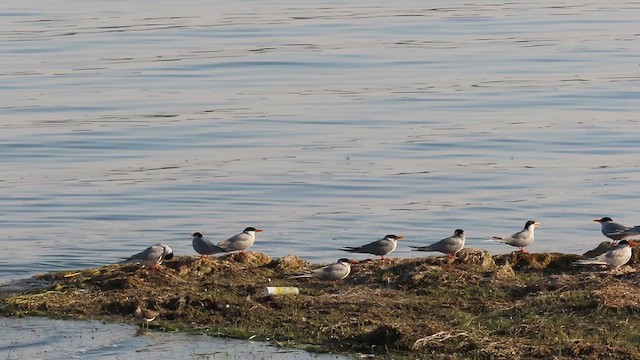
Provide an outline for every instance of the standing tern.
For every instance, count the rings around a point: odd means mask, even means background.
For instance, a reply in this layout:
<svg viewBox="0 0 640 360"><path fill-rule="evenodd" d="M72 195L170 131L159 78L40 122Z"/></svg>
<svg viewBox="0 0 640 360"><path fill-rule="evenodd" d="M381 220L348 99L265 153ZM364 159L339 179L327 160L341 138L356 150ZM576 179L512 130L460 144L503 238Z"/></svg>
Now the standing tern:
<svg viewBox="0 0 640 360"><path fill-rule="evenodd" d="M455 254L459 251L464 247L465 241L465 235L463 229L456 229L453 235L430 245L424 246L409 246L415 251L437 251L442 253L447 254L449 259L455 259Z"/></svg>
<svg viewBox="0 0 640 360"><path fill-rule="evenodd" d="M213 254L225 252L225 250L220 247L215 245L210 241L204 238L200 232L196 232L192 234L193 239L192 241L192 245L195 251L203 257L205 257L208 255L213 255Z"/></svg>
<svg viewBox="0 0 640 360"><path fill-rule="evenodd" d="M138 263L150 266L155 269L158 269L160 264L165 260L171 260L173 257L173 250L169 246L162 244L158 243L147 248L141 252L133 255L120 263Z"/></svg>
<svg viewBox="0 0 640 360"><path fill-rule="evenodd" d="M337 262L321 268L313 270L308 270L303 273L292 276L292 278L316 278L322 280L336 281L341 280L347 277L351 270L351 264L356 262L346 258L340 258Z"/></svg>
<svg viewBox="0 0 640 360"><path fill-rule="evenodd" d="M494 236L489 240L501 242L509 245L514 246L519 248L519 252L524 253L527 253L523 248L529 245L534 241L534 229L540 227L541 225L539 222L530 220L525 223L524 229L509 236L502 237Z"/></svg>
<svg viewBox="0 0 640 360"><path fill-rule="evenodd" d="M398 240L404 239L404 237L391 234L387 235L382 239L374 241L368 244L357 247L345 247L339 250L355 253L366 253L381 256L382 261L385 260L384 256L392 252L396 249Z"/></svg>
<svg viewBox="0 0 640 360"><path fill-rule="evenodd" d="M616 270L627 263L631 259L632 253L632 248L639 244L635 242L626 240L621 240L617 245L605 253L593 258L578 260L573 263L577 265L588 265L590 264L607 265Z"/></svg>
<svg viewBox="0 0 640 360"><path fill-rule="evenodd" d="M637 236L640 235L640 226L633 227L628 227L624 225L617 223L613 222L612 218L608 217L603 217L600 219L594 219L593 221L601 224L601 230L602 234L611 239L616 243L618 241L635 237L639 237Z"/></svg>
<svg viewBox="0 0 640 360"><path fill-rule="evenodd" d="M254 244L256 236L256 233L264 231L262 229L258 229L254 227L246 227L243 232L235 235L230 238L219 243L217 247L221 248L225 252L229 252L238 250L242 253L243 252Z"/></svg>

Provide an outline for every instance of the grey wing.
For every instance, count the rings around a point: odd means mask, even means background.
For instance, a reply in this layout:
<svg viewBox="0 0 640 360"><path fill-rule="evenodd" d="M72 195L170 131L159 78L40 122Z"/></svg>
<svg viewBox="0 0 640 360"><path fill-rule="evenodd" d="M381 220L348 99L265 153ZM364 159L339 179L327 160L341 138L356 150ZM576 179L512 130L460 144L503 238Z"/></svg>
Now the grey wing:
<svg viewBox="0 0 640 360"><path fill-rule="evenodd" d="M433 245L438 245L438 251L440 251L446 253L455 253L460 250L463 246L463 241L461 238L457 237L451 237L444 239Z"/></svg>
<svg viewBox="0 0 640 360"><path fill-rule="evenodd" d="M232 245L237 235L234 236L228 239L224 240L217 244L218 247L225 249L225 251L229 251L232 250Z"/></svg>
<svg viewBox="0 0 640 360"><path fill-rule="evenodd" d="M531 232L527 230L524 230L519 232L515 233L511 236L511 240L507 243L515 246L526 246L530 244L532 240L531 236Z"/></svg>
<svg viewBox="0 0 640 360"><path fill-rule="evenodd" d="M193 240L193 247L196 252L203 255L207 255L219 253L224 252L225 250L215 245L208 240L203 238Z"/></svg>
<svg viewBox="0 0 640 360"><path fill-rule="evenodd" d="M524 231L518 231L520 232L513 233L510 237L514 242L520 240L524 239L526 235Z"/></svg>
<svg viewBox="0 0 640 360"><path fill-rule="evenodd" d="M376 255L385 255L394 250L393 242L383 239L361 246L359 252L364 252Z"/></svg>
<svg viewBox="0 0 640 360"><path fill-rule="evenodd" d="M225 250L226 251L232 251L238 249L238 245L244 242L244 241L248 241L250 237L249 235L244 233L240 233L231 237L230 238L220 242L217 246Z"/></svg>
<svg viewBox="0 0 640 360"><path fill-rule="evenodd" d="M423 246L411 246L411 248L415 251L439 251L433 248L437 243L434 244Z"/></svg>
<svg viewBox="0 0 640 360"><path fill-rule="evenodd" d="M462 240L457 237L450 237L441 240L433 244L424 247L416 248L416 250L423 251L438 251L447 254L451 253L452 254L456 252L461 249L462 245Z"/></svg>
<svg viewBox="0 0 640 360"><path fill-rule="evenodd" d="M350 252L359 253L370 253L371 248L373 243L370 243L365 245L359 246L348 246L341 249L341 250Z"/></svg>
<svg viewBox="0 0 640 360"><path fill-rule="evenodd" d="M621 233L619 234L627 237L631 237L640 235L640 225L639 225L628 229Z"/></svg>
<svg viewBox="0 0 640 360"><path fill-rule="evenodd" d="M449 239L444 239L430 245L415 247L412 246L413 249L417 251L442 251L443 248L444 250L445 245L445 241Z"/></svg>
<svg viewBox="0 0 640 360"><path fill-rule="evenodd" d="M605 261L612 264L617 264L619 263L628 261L626 258L630 255L622 249L615 249L613 250L608 252L602 255L603 257L603 261Z"/></svg>
<svg viewBox="0 0 640 360"><path fill-rule="evenodd" d="M609 223L606 230L607 234L616 234L624 232L630 230L629 228L621 224L615 223Z"/></svg>
<svg viewBox="0 0 640 360"><path fill-rule="evenodd" d="M122 262L135 262L139 261L146 262L154 262L159 260L163 255L164 248L160 245L154 245L149 247L143 251L132 256L124 261Z"/></svg>
<svg viewBox="0 0 640 360"><path fill-rule="evenodd" d="M349 270L346 266L336 263L317 270L317 277L324 280L339 280L345 278L349 274Z"/></svg>

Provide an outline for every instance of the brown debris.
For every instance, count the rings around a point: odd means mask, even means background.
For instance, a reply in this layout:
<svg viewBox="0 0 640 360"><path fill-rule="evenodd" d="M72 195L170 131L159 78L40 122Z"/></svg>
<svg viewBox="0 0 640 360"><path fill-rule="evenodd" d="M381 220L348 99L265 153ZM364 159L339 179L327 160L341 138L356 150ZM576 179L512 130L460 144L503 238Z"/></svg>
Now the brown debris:
<svg viewBox="0 0 640 360"><path fill-rule="evenodd" d="M468 248L465 248L460 250L457 254L457 256L462 263L470 265L474 265L479 266L486 269L495 266L494 260L492 256L488 251L472 249Z"/></svg>
<svg viewBox="0 0 640 360"><path fill-rule="evenodd" d="M218 257L176 257L157 270L132 264L113 265L79 271L50 273L36 276L49 284L39 290L0 292L0 315L39 315L136 322L132 314L138 305L159 311L161 315L149 325L153 329L195 329L215 335L262 340L273 339L288 346L316 345L330 351L384 354L391 358L486 358L505 359L597 357L620 358L640 358L635 329L640 328L640 319L635 315L640 309L640 274L632 271L614 272L599 272L570 265L579 256L570 254L509 254L492 256L483 250L463 249L453 261L439 255L418 259L391 259L387 262L366 261L353 265L351 275L338 283L325 282L315 279L292 279L290 275L306 268L319 267L292 255L274 260L263 254L251 252L229 254ZM261 296L265 286L295 286L301 290L298 296Z"/></svg>

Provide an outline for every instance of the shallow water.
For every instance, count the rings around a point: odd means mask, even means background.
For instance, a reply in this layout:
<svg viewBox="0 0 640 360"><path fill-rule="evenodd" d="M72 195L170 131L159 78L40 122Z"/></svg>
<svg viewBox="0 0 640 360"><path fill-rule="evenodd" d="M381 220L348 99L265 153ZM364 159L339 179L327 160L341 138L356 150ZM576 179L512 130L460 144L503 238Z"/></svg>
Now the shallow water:
<svg viewBox="0 0 640 360"><path fill-rule="evenodd" d="M131 359L139 360L164 358L171 359L324 359L348 359L347 357L328 354L311 354L303 351L278 348L264 343L222 339L213 339L208 336L193 334L182 334L160 333L152 331L142 331L138 327L124 324L109 324L93 321L56 320L35 318L22 318L16 319L0 318L0 330L3 335L0 339L0 358L8 360L17 359Z"/></svg>
<svg viewBox="0 0 640 360"><path fill-rule="evenodd" d="M335 249L371 241L391 232L407 236L394 255L401 257L416 256L407 248L449 236L456 227L466 230L469 246L503 253L514 249L483 240L517 231L531 218L543 223L529 251L584 252L605 239L592 219L607 215L627 225L639 224L638 205L640 50L637 27L640 5L632 1L503 2L419 1L349 1L275 2L266 0L236 2L170 1L85 2L12 2L2 7L0 39L0 227L0 282L53 270L85 268L111 263L157 242L169 243L177 254L193 254L189 234L199 230L212 240L223 239L250 225L263 228L254 249L275 257L293 253L315 262L328 262L344 255Z"/></svg>

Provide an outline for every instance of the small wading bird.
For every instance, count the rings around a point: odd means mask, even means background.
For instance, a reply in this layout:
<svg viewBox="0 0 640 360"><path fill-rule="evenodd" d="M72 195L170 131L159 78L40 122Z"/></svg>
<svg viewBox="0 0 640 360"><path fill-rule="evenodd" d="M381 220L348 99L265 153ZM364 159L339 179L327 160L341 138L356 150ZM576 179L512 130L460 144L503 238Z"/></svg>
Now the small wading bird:
<svg viewBox="0 0 640 360"><path fill-rule="evenodd" d="M396 249L398 240L404 239L404 237L391 234L387 235L382 239L374 241L368 244L357 247L345 247L339 250L355 253L364 253L376 255L381 256L382 261L385 260L384 256L392 252Z"/></svg>
<svg viewBox="0 0 640 360"><path fill-rule="evenodd" d="M616 270L627 263L631 259L632 253L632 247L636 247L638 243L626 240L621 240L617 245L605 253L593 258L578 260L573 263L575 265L588 265L593 264L602 265L606 265L610 267L614 270Z"/></svg>
<svg viewBox="0 0 640 360"><path fill-rule="evenodd" d="M141 320L141 327L144 328L146 324L147 329L149 327L149 323L159 316L159 312L152 310L144 308L142 308L139 305L135 310L134 314L137 318Z"/></svg>
<svg viewBox="0 0 640 360"><path fill-rule="evenodd" d="M158 243L149 247L141 252L136 254L120 262L121 263L139 263L145 266L150 266L155 269L159 269L160 264L165 260L171 260L173 257L173 250L169 246L162 244Z"/></svg>
<svg viewBox="0 0 640 360"><path fill-rule="evenodd" d="M246 227L243 232L235 235L228 239L221 242L216 245L220 248L225 252L229 252L238 250L242 253L247 249L251 247L254 243L256 238L256 233L262 232L262 229L258 229L254 227Z"/></svg>
<svg viewBox="0 0 640 360"><path fill-rule="evenodd" d="M640 236L640 226L630 227L617 223L613 222L612 218L608 217L603 217L599 219L592 220L601 224L601 233L615 242L622 240L629 239Z"/></svg>
<svg viewBox="0 0 640 360"><path fill-rule="evenodd" d="M201 258L205 257L208 255L213 255L219 253L225 252L225 250L220 247L215 245L210 241L204 238L200 232L196 232L192 234L193 239L192 240L192 245L194 249L197 253L201 255Z"/></svg>
<svg viewBox="0 0 640 360"><path fill-rule="evenodd" d="M337 262L321 268L313 270L308 270L303 273L292 276L292 278L314 278L322 280L335 281L341 280L345 278L350 274L351 268L351 264L354 264L358 262L345 258L340 258Z"/></svg>
<svg viewBox="0 0 640 360"><path fill-rule="evenodd" d="M529 245L534 241L534 229L539 227L542 225L536 221L531 220L526 222L524 229L509 236L501 237L497 236L493 236L489 241L496 241L504 243L509 245L514 246L519 248L519 252L523 253L527 253L523 248Z"/></svg>
<svg viewBox="0 0 640 360"><path fill-rule="evenodd" d="M443 253L447 255L449 259L455 259L455 255L464 247L465 241L465 235L463 229L456 229L453 235L430 245L424 246L409 246L415 251L435 251Z"/></svg>

